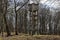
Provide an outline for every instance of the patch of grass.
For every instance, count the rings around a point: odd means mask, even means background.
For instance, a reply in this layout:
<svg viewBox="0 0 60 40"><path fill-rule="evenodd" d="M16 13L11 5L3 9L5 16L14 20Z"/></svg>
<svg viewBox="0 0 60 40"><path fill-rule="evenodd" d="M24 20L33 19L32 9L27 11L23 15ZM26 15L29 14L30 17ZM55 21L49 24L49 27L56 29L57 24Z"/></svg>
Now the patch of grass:
<svg viewBox="0 0 60 40"><path fill-rule="evenodd" d="M12 38L9 40L18 40L16 38Z"/></svg>
<svg viewBox="0 0 60 40"><path fill-rule="evenodd" d="M0 40L3 40L2 36L1 38L0 36Z"/></svg>
<svg viewBox="0 0 60 40"><path fill-rule="evenodd" d="M60 36L58 35L33 35L33 37L37 39L40 39L45 40L43 39L50 40L60 40Z"/></svg>
<svg viewBox="0 0 60 40"><path fill-rule="evenodd" d="M7 37L4 37L3 38L1 37L0 36L0 40L3 40L3 39L4 38L4 39L5 40L60 40L60 36L58 35L34 35L24 34L21 34L17 35Z"/></svg>

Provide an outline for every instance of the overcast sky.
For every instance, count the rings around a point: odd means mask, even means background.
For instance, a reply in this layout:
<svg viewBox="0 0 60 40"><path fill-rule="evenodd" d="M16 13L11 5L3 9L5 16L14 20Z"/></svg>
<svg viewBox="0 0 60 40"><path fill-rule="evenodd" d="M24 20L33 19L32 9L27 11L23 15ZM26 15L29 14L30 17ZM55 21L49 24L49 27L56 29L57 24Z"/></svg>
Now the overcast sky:
<svg viewBox="0 0 60 40"><path fill-rule="evenodd" d="M41 3L44 5L48 5L46 6L52 8L56 9L60 9L60 0L40 0L40 4ZM25 1L26 2L28 0L16 0L16 2L24 2ZM37 0L29 0L29 3L31 3L35 2L36 4ZM12 1L13 1L14 0L12 0ZM46 3L46 1L47 1L47 2ZM12 5L13 5L13 4L12 3Z"/></svg>

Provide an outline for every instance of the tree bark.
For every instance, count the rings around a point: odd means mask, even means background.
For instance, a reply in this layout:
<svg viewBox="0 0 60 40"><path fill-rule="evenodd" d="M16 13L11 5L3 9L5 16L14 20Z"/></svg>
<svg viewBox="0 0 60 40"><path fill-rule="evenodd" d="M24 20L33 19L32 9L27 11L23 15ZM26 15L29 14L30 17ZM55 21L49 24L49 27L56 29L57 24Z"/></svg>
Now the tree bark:
<svg viewBox="0 0 60 40"><path fill-rule="evenodd" d="M17 26L17 16L16 5L16 1L14 0L15 8L14 6L15 10L15 15L16 13L15 20L15 34L18 35Z"/></svg>
<svg viewBox="0 0 60 40"><path fill-rule="evenodd" d="M4 19L4 23L6 28L7 36L10 36L11 34L9 28L7 24L6 16L7 10L7 4L8 2L5 0L7 2L5 5L4 16L3 14Z"/></svg>

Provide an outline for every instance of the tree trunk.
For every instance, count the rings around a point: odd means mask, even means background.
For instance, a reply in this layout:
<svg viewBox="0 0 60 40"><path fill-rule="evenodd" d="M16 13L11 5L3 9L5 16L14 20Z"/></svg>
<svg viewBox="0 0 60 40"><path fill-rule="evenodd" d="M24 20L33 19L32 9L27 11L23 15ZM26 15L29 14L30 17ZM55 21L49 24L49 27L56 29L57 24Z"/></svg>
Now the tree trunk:
<svg viewBox="0 0 60 40"><path fill-rule="evenodd" d="M7 4L6 2L5 6L6 4L5 8L4 12L5 11L3 16L4 18L4 23L6 28L7 36L10 36L11 34L9 28L7 24L6 16L7 10Z"/></svg>
<svg viewBox="0 0 60 40"><path fill-rule="evenodd" d="M15 8L16 17L15 18L15 34L18 35L17 26L17 16L16 5L16 1L14 0Z"/></svg>
<svg viewBox="0 0 60 40"><path fill-rule="evenodd" d="M18 35L17 28L17 14L16 12L15 23L15 34Z"/></svg>

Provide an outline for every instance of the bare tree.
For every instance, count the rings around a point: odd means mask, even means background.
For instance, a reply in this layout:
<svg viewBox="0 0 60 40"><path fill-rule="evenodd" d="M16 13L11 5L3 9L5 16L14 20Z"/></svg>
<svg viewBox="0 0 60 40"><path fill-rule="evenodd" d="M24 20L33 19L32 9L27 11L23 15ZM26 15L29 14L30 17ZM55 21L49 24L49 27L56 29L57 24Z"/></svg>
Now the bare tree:
<svg viewBox="0 0 60 40"><path fill-rule="evenodd" d="M8 26L7 23L6 17L7 9L8 0L4 0L4 5L5 5L4 9L4 13L3 11L4 15L3 13L4 23L6 27L7 36L10 36L11 34Z"/></svg>
<svg viewBox="0 0 60 40"><path fill-rule="evenodd" d="M14 0L15 7L14 5L14 7L16 16L15 17L15 34L18 35L17 26L17 16L16 5L16 1Z"/></svg>

